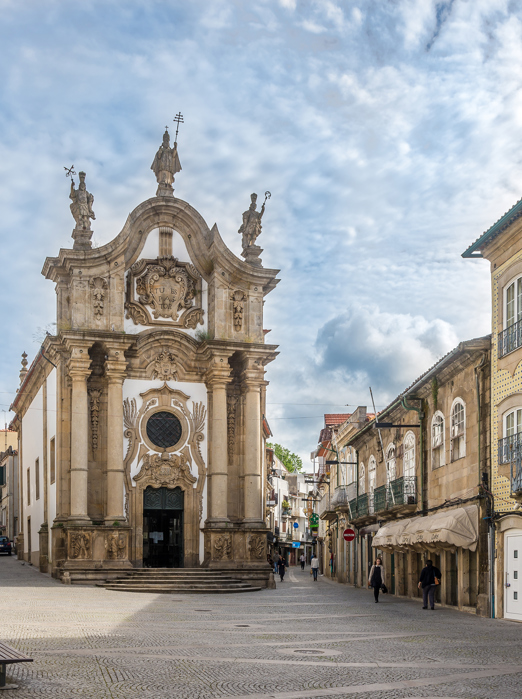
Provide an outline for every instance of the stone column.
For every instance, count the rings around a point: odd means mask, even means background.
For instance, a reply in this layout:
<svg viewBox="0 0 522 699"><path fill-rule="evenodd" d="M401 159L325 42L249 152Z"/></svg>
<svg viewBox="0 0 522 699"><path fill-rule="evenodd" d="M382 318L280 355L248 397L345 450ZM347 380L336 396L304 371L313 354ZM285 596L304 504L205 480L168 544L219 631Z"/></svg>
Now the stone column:
<svg viewBox="0 0 522 699"><path fill-rule="evenodd" d="M243 521L247 523L263 524L262 501L262 469L261 444L260 382L246 380L244 384L245 390L245 449L243 467L244 506Z"/></svg>
<svg viewBox="0 0 522 699"><path fill-rule="evenodd" d="M106 374L108 381L107 421L107 458L106 481L106 510L105 519L107 523L125 520L124 505L124 473L123 454L124 450L123 391L123 381L125 377L127 363L125 359L123 349L109 348L109 357L106 363Z"/></svg>
<svg viewBox="0 0 522 699"><path fill-rule="evenodd" d="M71 444L70 519L79 522L90 522L88 515L88 432L89 410L87 387L87 379L90 373L90 367L91 362L88 352L88 345L72 348L69 363L69 374L72 381L71 404Z"/></svg>
<svg viewBox="0 0 522 699"><path fill-rule="evenodd" d="M208 513L207 522L212 523L229 522L227 514L228 496L228 445L227 422L227 397L226 388L228 381L218 376L210 379L207 384L210 390L212 401L212 410L210 456L210 462L208 476L209 486Z"/></svg>

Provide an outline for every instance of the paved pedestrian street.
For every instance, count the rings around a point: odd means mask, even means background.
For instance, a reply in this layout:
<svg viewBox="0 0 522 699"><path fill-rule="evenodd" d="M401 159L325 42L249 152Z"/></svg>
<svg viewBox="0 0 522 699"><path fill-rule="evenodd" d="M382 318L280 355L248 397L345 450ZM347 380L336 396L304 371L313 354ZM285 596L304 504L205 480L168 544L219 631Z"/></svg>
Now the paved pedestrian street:
<svg viewBox="0 0 522 699"><path fill-rule="evenodd" d="M522 695L522 623L485 619L448 609L422 610L419 602L385 596L375 605L372 592L333 583L322 578L314 584L308 570L291 569L277 590L225 595L165 595L115 592L93 587L64 586L12 557L1 557L0 562L1 614L0 639L34 658L34 662L8 666L8 682L17 682L20 688L5 695L18 699L37 697L112 699L149 698L210 699L228 697L255 699L349 698L395 699L401 697L489 699L516 699Z"/></svg>

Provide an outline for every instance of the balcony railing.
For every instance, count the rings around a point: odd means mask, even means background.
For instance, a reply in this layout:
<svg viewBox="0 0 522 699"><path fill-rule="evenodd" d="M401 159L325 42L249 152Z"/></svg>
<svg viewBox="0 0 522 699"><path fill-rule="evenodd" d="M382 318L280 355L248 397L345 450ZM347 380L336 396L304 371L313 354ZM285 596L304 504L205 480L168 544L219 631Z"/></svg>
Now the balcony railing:
<svg viewBox="0 0 522 699"><path fill-rule="evenodd" d="M387 486L386 485L375 488L374 493L374 511L377 512L387 509Z"/></svg>
<svg viewBox="0 0 522 699"><path fill-rule="evenodd" d="M357 516L364 516L369 513L369 509L368 494L360 494L357 499Z"/></svg>
<svg viewBox="0 0 522 699"><path fill-rule="evenodd" d="M522 432L498 440L498 464L511 464L511 469L510 479L511 483L511 492L517 494L522 493Z"/></svg>
<svg viewBox="0 0 522 699"><path fill-rule="evenodd" d="M417 503L416 480L416 476L404 476L391 481L387 487L387 493L388 507L393 507L399 505L408 505Z"/></svg>
<svg viewBox="0 0 522 699"><path fill-rule="evenodd" d="M522 321L518 321L498 334L498 356L502 357L522 346Z"/></svg>

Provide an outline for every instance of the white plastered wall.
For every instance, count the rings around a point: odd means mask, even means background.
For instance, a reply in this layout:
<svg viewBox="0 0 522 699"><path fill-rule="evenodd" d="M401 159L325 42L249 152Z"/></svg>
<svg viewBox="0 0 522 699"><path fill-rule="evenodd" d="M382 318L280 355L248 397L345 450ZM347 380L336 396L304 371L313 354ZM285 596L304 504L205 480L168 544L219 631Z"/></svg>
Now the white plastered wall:
<svg viewBox="0 0 522 699"><path fill-rule="evenodd" d="M188 409L192 412L195 403L202 403L207 411L203 430L204 440L199 443L202 456L206 467L208 463L208 412L207 389L204 383L168 381L167 384L170 388L179 390L190 397L187 403ZM155 388L161 388L165 383L161 380L149 380L125 379L123 387L123 399L135 399L138 412L143 402L140 394ZM204 536L201 530L207 515L207 487L208 483L206 479L203 491L203 514L200 524L200 540L199 544L200 560L203 561L204 555ZM137 475L140 469L137 456L131 464L131 480ZM192 456L191 472L193 476L198 477L197 466L194 456ZM128 440L124 439L124 458L128 445ZM179 452L185 446L186 442L179 444ZM155 453L153 450L149 449L149 453ZM135 487L134 481L132 480L133 487ZM156 453L161 454L160 449Z"/></svg>
<svg viewBox="0 0 522 699"><path fill-rule="evenodd" d="M56 398L57 394L56 387L56 370L53 368L47 379L47 462L48 466L47 470L48 478L48 514L49 536L49 560L51 563L52 557L52 524L56 516L56 480L52 485L50 481L51 475L50 443L54 436L56 445L56 430L57 408Z"/></svg>
<svg viewBox="0 0 522 699"><path fill-rule="evenodd" d="M28 542L27 519L31 518L31 553L39 551L39 530L44 518L44 487L42 475L43 471L43 387L41 387L24 416L22 422L22 454L21 485L23 496L23 509L24 553L28 553ZM39 459L40 479L40 498L36 500L36 489L35 466L36 459ZM28 506L27 493L27 471L30 467L30 503Z"/></svg>
<svg viewBox="0 0 522 699"><path fill-rule="evenodd" d="M159 229L154 229L148 235L137 261L141 259L154 259L158 257L159 253ZM206 332L208 329L208 286L206 281L202 278L202 289L201 304L204 312L203 319L203 324L198 325L196 329L176 328L180 331L194 337L198 331ZM172 255L181 262L192 262L183 238L178 232L174 230L172 242ZM137 334L151 326L136 325L132 319L124 318L124 332L131 334ZM161 328L168 329L168 325L162 325ZM127 284L128 271L127 270L125 284ZM161 326L155 325L156 329ZM161 319L165 321L168 319Z"/></svg>

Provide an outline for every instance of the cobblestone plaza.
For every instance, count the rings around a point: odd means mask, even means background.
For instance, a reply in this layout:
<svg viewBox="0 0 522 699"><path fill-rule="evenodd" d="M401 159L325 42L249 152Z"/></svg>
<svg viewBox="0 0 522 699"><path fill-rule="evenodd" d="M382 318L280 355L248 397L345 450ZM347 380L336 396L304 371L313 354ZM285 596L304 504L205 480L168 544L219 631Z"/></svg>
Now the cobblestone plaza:
<svg viewBox="0 0 522 699"><path fill-rule="evenodd" d="M8 666L8 681L20 685L8 695L22 699L37 697L88 697L94 699L139 698L219 699L223 697L258 699L289 699L339 697L383 699L416 698L514 699L522 694L522 626L516 622L480 618L446 608L422 611L420 602L386 596L376 606L371 592L321 580L314 584L308 570L292 569L276 590L226 595L166 595L117 592L95 587L65 586L15 559L4 557L0 558L1 616L0 639L35 659L33 663Z"/></svg>

